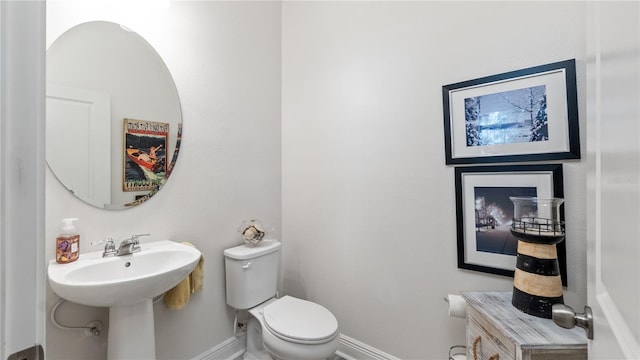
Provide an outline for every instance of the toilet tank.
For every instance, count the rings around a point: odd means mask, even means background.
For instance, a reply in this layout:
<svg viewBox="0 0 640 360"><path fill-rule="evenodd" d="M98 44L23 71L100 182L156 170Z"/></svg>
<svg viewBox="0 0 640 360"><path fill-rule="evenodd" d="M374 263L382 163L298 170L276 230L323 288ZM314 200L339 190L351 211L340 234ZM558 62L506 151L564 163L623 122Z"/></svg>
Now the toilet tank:
<svg viewBox="0 0 640 360"><path fill-rule="evenodd" d="M277 291L279 259L281 245L278 241L266 239L253 248L245 245L238 246L224 250L226 282L226 292L227 304L236 309L249 309L275 296Z"/></svg>

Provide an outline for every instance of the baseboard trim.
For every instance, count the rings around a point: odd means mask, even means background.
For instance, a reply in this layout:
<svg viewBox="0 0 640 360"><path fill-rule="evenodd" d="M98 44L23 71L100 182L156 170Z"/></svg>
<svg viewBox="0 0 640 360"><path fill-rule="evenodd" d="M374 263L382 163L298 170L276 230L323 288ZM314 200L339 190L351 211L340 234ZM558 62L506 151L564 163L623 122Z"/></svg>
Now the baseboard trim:
<svg viewBox="0 0 640 360"><path fill-rule="evenodd" d="M336 355L346 360L400 360L400 359L345 335L340 333L340 341ZM233 337L226 340L194 358L193 360L239 360L246 349L246 333L238 337Z"/></svg>
<svg viewBox="0 0 640 360"><path fill-rule="evenodd" d="M340 343L336 354L346 360L400 360L400 359L384 352L345 335L341 333L340 338Z"/></svg>
<svg viewBox="0 0 640 360"><path fill-rule="evenodd" d="M246 349L246 333L238 337L233 337L226 340L194 358L193 360L233 360L240 359Z"/></svg>

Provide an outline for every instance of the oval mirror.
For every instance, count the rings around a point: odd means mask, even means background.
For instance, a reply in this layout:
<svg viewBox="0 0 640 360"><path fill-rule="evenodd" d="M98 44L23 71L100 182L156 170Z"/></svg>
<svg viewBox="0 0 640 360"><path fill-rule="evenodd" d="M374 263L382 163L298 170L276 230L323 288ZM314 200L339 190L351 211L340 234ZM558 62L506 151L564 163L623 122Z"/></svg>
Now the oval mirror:
<svg viewBox="0 0 640 360"><path fill-rule="evenodd" d="M147 200L159 191L168 179L176 161L181 141L182 125L181 109L176 87L168 68L153 47L136 33L118 24L102 21L93 21L78 25L66 31L47 49L46 80L47 92L46 115L47 141L46 158L50 168L60 182L78 198L96 207L107 209L122 209L137 205Z"/></svg>

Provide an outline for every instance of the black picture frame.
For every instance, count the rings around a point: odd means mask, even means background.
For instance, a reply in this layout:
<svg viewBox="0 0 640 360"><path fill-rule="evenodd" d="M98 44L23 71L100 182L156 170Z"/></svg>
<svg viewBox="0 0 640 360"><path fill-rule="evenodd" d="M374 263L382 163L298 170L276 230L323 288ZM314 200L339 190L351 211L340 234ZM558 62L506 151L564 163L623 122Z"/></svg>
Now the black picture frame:
<svg viewBox="0 0 640 360"><path fill-rule="evenodd" d="M442 86L446 164L495 163L571 159L581 159L580 148L575 59L571 59Z"/></svg>
<svg viewBox="0 0 640 360"><path fill-rule="evenodd" d="M510 234L509 225L500 226L500 223L508 223L513 215L513 206L507 197L512 196L563 197L563 171L562 164L544 164L540 165L504 165L455 167L456 212L457 228L457 254L458 268L510 277L514 276L516 261L517 240ZM566 239L556 245L563 286L567 286ZM483 221L482 207L492 207L492 212L504 215L503 219L494 218L490 221ZM564 204L561 208L560 219L564 221ZM492 222L497 229L488 230Z"/></svg>

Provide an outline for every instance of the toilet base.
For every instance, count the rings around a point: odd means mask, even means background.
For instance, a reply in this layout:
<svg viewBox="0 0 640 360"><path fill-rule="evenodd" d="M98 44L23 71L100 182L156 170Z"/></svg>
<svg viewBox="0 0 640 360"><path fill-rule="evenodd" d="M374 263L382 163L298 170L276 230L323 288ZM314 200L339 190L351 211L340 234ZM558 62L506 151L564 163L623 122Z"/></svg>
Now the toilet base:
<svg viewBox="0 0 640 360"><path fill-rule="evenodd" d="M243 360L273 360L273 358L271 357L266 353L259 355L262 356L268 356L266 357L256 357L256 354L245 352L243 356Z"/></svg>
<svg viewBox="0 0 640 360"><path fill-rule="evenodd" d="M260 323L256 319L252 317L248 322L247 327L247 335L246 339L247 343L246 350L243 356L243 360L273 360L273 359L266 350L263 345L262 340L262 328Z"/></svg>

